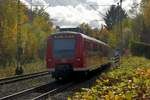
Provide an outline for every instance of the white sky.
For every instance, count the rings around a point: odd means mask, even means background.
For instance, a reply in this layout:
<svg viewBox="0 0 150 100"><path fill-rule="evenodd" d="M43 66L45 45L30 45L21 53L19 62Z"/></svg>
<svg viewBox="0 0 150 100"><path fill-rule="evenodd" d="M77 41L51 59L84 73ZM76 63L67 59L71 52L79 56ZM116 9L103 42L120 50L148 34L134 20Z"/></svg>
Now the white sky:
<svg viewBox="0 0 150 100"><path fill-rule="evenodd" d="M33 5L35 4L39 4L50 5L46 10L50 15L50 16L55 24L56 25L63 27L75 27L84 22L88 23L89 25L93 27L97 27L100 28L101 24L104 24L103 17L103 16L89 6L92 5L99 11L103 14L105 14L109 7L110 6L95 6L98 5L110 5L114 4L117 5L117 2L120 0L32 0ZM128 12L131 7L133 3L134 2L138 2L139 4L141 0L123 0L123 8ZM20 0L23 2L28 5L30 5L31 1L31 0Z"/></svg>

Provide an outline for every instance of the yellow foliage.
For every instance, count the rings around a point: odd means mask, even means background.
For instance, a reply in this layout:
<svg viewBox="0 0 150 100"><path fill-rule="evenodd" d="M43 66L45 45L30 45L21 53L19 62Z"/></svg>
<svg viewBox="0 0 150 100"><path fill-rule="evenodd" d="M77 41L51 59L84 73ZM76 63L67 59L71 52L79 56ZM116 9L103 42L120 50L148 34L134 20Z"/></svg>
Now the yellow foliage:
<svg viewBox="0 0 150 100"><path fill-rule="evenodd" d="M47 70L46 66L45 68L44 66L45 66L44 62L40 61L36 61L38 62L28 64L24 64L23 68L24 70L24 74L28 74L38 72ZM4 67L0 66L0 79L3 78L13 76L15 75L15 69L16 69L15 65L12 65Z"/></svg>
<svg viewBox="0 0 150 100"><path fill-rule="evenodd" d="M123 58L125 57L121 58L121 63L120 67L108 71L103 74L101 74L99 79L96 80L96 85L95 85L89 89L85 89L80 92L78 92L71 98L74 100L128 100L137 99L144 100L145 98L149 98L150 94L150 79L149 74L150 76L150 70L149 66L150 64L150 60L144 58L136 57Z"/></svg>
<svg viewBox="0 0 150 100"><path fill-rule="evenodd" d="M146 76L146 77L150 78L150 68L146 69L138 68L137 69L136 75L137 74L140 76Z"/></svg>

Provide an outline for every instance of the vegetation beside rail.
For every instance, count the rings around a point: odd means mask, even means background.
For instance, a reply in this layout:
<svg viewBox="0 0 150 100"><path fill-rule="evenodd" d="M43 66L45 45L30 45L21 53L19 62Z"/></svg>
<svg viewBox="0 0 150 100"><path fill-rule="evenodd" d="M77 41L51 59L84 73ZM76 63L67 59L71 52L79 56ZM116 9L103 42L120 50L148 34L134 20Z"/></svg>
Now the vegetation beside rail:
<svg viewBox="0 0 150 100"><path fill-rule="evenodd" d="M24 74L28 74L36 72L39 72L47 70L47 69L43 61L39 61L35 62L26 64L25 63L23 67L24 71ZM1 67L0 68L0 78L3 78L13 76L15 75L15 71L16 69L15 65L9 65L11 66Z"/></svg>
<svg viewBox="0 0 150 100"><path fill-rule="evenodd" d="M70 97L67 99L80 100L95 100L99 99L109 100L120 100L143 99L148 99L150 96L150 60L146 59L147 58L133 57L123 57L121 63L120 67L114 69L110 69L108 72L102 73L96 81L96 82L95 86L91 87L90 89L88 88L82 88L81 91L75 93L70 99Z"/></svg>

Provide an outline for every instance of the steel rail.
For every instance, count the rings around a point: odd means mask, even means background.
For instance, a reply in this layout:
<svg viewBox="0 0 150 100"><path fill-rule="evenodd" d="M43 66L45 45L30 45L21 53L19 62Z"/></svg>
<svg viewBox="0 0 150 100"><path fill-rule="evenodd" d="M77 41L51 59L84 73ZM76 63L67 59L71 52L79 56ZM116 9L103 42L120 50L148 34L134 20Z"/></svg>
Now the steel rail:
<svg viewBox="0 0 150 100"><path fill-rule="evenodd" d="M37 78L37 77L50 74L50 72L48 71L41 71L43 72L38 72L30 74L22 75L10 77L6 78L0 79L0 85L8 84L11 83L19 81L28 79L33 78Z"/></svg>
<svg viewBox="0 0 150 100"><path fill-rule="evenodd" d="M48 99L48 96L51 95L58 93L74 85L76 83L73 82L69 82L71 83L68 83L64 85L58 87L49 91L38 96L30 100L43 100Z"/></svg>
<svg viewBox="0 0 150 100"><path fill-rule="evenodd" d="M53 88L56 83L55 81L50 83L45 84L35 87L24 90L10 95L2 97L1 99L0 97L0 100L15 100L15 99L28 94L31 93L33 93L35 91L36 93L36 91L45 89L45 87L52 86Z"/></svg>

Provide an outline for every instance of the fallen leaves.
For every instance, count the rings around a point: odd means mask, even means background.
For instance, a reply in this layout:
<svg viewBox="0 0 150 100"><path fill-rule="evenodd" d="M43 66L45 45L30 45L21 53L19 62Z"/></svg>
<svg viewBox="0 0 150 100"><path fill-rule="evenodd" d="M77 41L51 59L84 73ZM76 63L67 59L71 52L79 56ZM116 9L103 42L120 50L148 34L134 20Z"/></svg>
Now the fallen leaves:
<svg viewBox="0 0 150 100"><path fill-rule="evenodd" d="M111 70L107 72L102 74L96 81L96 85L92 87L89 89L81 89L81 92L79 92L72 97L72 99L77 100L100 100L123 100L142 99L150 99L150 66L149 67L146 65L150 65L150 61L144 58L135 57L131 57L127 59L126 58L122 58L120 67L119 67L115 69L111 69Z"/></svg>

